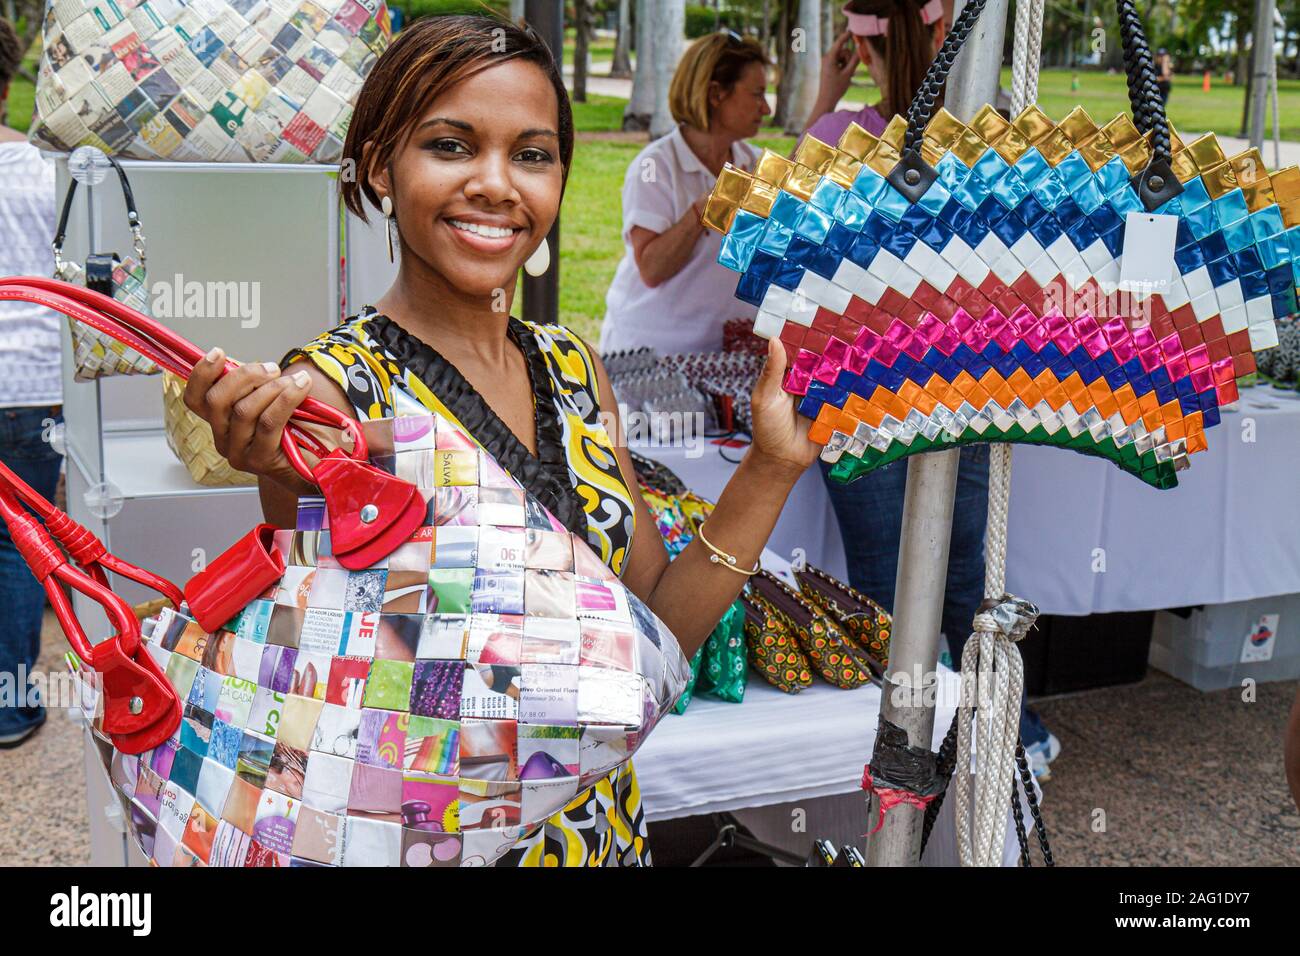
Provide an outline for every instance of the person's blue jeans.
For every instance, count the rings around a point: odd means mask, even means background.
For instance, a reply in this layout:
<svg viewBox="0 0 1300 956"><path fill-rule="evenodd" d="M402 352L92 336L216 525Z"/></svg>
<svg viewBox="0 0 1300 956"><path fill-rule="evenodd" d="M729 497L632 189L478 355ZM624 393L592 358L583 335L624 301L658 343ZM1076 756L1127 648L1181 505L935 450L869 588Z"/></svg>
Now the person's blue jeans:
<svg viewBox="0 0 1300 956"><path fill-rule="evenodd" d="M40 633L46 598L43 588L36 580L14 546L6 525L0 520L0 605L4 610L4 626L0 628L0 670L19 696L12 707L7 700L0 699L0 736L18 734L45 721L45 711L39 703L30 707L30 675L34 672L40 648ZM0 460L45 498L54 499L62 458L48 441L51 422L62 423L60 407L0 408ZM24 671L29 677L28 686L18 685L19 671Z"/></svg>
<svg viewBox="0 0 1300 956"><path fill-rule="evenodd" d="M883 466L845 485L829 480L829 465L821 464L824 479L841 532L850 584L893 613L908 461L906 457ZM952 528L941 627L946 637L954 668L959 668L963 649L971 633L973 619L983 596L985 570L984 547L989 491L989 448L986 443L962 446L955 493ZM1026 745L1046 737L1046 732L1036 714L1022 706L1021 731Z"/></svg>

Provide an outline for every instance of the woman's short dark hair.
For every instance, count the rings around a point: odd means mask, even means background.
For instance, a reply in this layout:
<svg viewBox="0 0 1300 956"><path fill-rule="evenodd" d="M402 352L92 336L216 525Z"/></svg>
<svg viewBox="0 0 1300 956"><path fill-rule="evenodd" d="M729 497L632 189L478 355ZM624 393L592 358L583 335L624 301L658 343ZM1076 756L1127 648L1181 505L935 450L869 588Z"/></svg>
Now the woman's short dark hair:
<svg viewBox="0 0 1300 956"><path fill-rule="evenodd" d="M480 15L448 15L420 19L401 32L379 59L360 90L343 149L344 164L351 163L356 175L342 177L340 188L347 209L365 220L363 197L378 207L379 199L369 182L369 171L386 166L432 101L466 77L510 59L536 63L550 81L557 95L559 150L565 180L570 169L574 139L572 110L562 76L548 48L532 29L523 29L507 21Z"/></svg>

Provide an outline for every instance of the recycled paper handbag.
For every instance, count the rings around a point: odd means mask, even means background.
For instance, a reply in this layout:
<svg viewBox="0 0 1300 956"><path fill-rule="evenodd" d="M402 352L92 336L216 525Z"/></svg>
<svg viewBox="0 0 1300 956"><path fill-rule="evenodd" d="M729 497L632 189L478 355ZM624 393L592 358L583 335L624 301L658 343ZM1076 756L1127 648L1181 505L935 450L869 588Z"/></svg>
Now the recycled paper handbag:
<svg viewBox="0 0 1300 956"><path fill-rule="evenodd" d="M69 220L78 184L76 177L71 177L60 215L53 244L56 278L84 286L114 298L139 312L148 313L148 295L145 238L130 183L125 171L115 160L100 153L94 159L105 159L116 173L123 195L136 257L120 256L116 253L91 253L82 266L64 259L63 252ZM74 320L69 320L76 381L87 381L113 374L157 374L160 370L152 361L113 337Z"/></svg>
<svg viewBox="0 0 1300 956"><path fill-rule="evenodd" d="M906 454L971 442L1008 441L1059 445L1105 457L1158 488L1173 487L1190 454L1206 449L1205 431L1237 396L1235 379L1255 370L1253 351L1276 345L1275 319L1296 311L1296 283L1300 275L1300 168L1268 174L1256 149L1227 158L1212 133L1186 145L1169 128L1139 18L1131 0L1118 0L1132 112L1098 126L1080 106L1056 124L1034 105L1009 122L987 106L967 125L933 104L983 5L966 3L904 118L895 116L879 138L852 124L834 147L805 136L792 160L767 151L751 173L725 168L705 208L704 223L725 234L718 261L741 274L735 295L759 307L755 332L782 340L791 362L784 387L797 397L836 479L846 481Z"/></svg>
<svg viewBox="0 0 1300 956"><path fill-rule="evenodd" d="M148 160L236 162L338 163L357 92L390 40L391 29L385 0L145 0L141 2L84 3L79 0L48 0L30 141L60 152L91 144L114 156Z"/></svg>
<svg viewBox="0 0 1300 956"><path fill-rule="evenodd" d="M102 544L0 466L0 513L39 580L104 706L95 724L134 838L158 865L479 865L493 862L592 783L626 762L684 687L689 667L674 637L577 536L570 533L455 424L434 414L359 423L317 401L306 401L283 436L283 448L298 473L318 487L321 496L300 498L296 530L253 529L180 589L106 554ZM185 376L202 353L179 336L101 295L46 279L0 279L0 298L39 302L126 340L174 374ZM173 604L140 626L128 605L105 587L106 568L150 585ZM112 639L90 646L59 584L76 589L104 606L115 629ZM352 448L328 451L300 426L307 422L344 430ZM44 519L48 532L21 507L22 500Z"/></svg>

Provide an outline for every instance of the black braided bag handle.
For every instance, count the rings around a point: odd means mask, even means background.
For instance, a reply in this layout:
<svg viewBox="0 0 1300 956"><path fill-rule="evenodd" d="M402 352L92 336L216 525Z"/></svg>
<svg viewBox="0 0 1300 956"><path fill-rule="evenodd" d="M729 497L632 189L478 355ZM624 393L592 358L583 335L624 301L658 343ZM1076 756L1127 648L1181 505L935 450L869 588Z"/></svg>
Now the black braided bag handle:
<svg viewBox="0 0 1300 956"><path fill-rule="evenodd" d="M1182 188L1171 170L1171 140L1165 108L1157 86L1153 59L1134 0L1116 0L1130 100L1135 124L1141 133L1152 133L1152 157L1146 169L1134 177L1133 184L1146 208L1152 210L1181 192ZM887 178L906 197L916 202L937 178L937 173L921 158L920 149L923 136L955 60L983 11L987 0L968 0L931 64L908 110L902 158Z"/></svg>

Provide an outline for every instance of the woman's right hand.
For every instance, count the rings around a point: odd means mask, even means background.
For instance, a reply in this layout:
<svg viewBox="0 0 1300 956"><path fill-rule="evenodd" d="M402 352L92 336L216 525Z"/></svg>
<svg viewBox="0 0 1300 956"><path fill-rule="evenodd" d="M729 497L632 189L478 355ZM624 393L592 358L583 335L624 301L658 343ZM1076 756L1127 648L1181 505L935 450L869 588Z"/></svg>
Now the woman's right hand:
<svg viewBox="0 0 1300 956"><path fill-rule="evenodd" d="M817 102L824 107L823 112L833 111L848 90L860 59L850 31L846 28L836 39L821 61L819 87Z"/></svg>
<svg viewBox="0 0 1300 956"><path fill-rule="evenodd" d="M293 468L281 447L281 436L292 414L310 394L314 382L304 367L286 376L274 362L245 364L223 375L227 356L218 348L213 348L193 369L183 394L186 406L211 426L216 450L236 468L270 480L298 493L307 493L311 487Z"/></svg>

